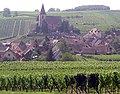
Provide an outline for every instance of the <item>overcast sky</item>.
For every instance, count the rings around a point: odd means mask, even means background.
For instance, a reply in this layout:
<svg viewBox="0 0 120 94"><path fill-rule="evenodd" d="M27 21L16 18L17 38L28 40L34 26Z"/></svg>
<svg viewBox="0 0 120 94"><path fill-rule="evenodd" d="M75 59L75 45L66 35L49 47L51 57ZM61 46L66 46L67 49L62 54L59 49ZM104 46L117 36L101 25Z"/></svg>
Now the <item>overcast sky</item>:
<svg viewBox="0 0 120 94"><path fill-rule="evenodd" d="M15 11L34 11L35 9L39 9L40 11L42 3L44 4L46 11L50 8L60 8L62 10L77 7L75 6L88 5L103 5L110 6L111 10L115 10L119 9L120 11L120 1L118 0L0 0L0 11L4 9L5 8L10 8L10 10Z"/></svg>

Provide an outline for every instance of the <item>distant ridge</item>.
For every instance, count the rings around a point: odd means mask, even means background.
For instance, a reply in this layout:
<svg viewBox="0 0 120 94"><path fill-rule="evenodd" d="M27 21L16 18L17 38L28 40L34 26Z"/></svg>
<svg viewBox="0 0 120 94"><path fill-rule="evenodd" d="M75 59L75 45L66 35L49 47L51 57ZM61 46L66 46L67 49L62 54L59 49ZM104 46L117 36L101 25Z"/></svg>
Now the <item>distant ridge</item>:
<svg viewBox="0 0 120 94"><path fill-rule="evenodd" d="M73 8L75 9L68 9L63 11L79 11L92 10L110 10L110 7L109 6L101 5L82 5L84 6L80 6Z"/></svg>

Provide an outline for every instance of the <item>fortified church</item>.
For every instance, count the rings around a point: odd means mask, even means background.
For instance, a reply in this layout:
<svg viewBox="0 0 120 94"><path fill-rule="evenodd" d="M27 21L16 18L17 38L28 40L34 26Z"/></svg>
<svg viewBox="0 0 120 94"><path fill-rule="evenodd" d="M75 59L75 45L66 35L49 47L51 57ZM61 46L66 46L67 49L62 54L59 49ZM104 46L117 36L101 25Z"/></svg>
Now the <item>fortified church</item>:
<svg viewBox="0 0 120 94"><path fill-rule="evenodd" d="M49 32L53 31L57 31L59 27L60 27L62 23L62 19L61 16L47 16L46 12L45 11L44 5L42 3L42 7L40 12L37 18L36 31L39 32L41 31L44 32L42 29L43 28L44 29ZM47 29L48 30L46 30L46 29Z"/></svg>

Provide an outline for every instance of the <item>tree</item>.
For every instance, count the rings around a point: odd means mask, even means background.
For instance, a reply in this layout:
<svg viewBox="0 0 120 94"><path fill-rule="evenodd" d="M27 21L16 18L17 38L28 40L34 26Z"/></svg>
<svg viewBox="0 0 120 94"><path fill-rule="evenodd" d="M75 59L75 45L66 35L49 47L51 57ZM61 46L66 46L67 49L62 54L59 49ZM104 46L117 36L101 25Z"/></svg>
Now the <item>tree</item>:
<svg viewBox="0 0 120 94"><path fill-rule="evenodd" d="M54 54L53 56L52 48L50 48L48 52L46 57L46 61L55 61Z"/></svg>
<svg viewBox="0 0 120 94"><path fill-rule="evenodd" d="M39 10L37 9L35 9L35 12L39 12Z"/></svg>
<svg viewBox="0 0 120 94"><path fill-rule="evenodd" d="M62 39L58 42L58 46L61 52L64 53L69 51L68 47L67 46L66 41L63 39Z"/></svg>
<svg viewBox="0 0 120 94"><path fill-rule="evenodd" d="M51 8L47 11L50 12L55 12L55 8Z"/></svg>
<svg viewBox="0 0 120 94"><path fill-rule="evenodd" d="M63 21L62 24L61 28L61 32L69 32L69 22L67 21Z"/></svg>
<svg viewBox="0 0 120 94"><path fill-rule="evenodd" d="M56 12L60 12L60 9L58 8L57 7Z"/></svg>
<svg viewBox="0 0 120 94"><path fill-rule="evenodd" d="M4 8L3 12L3 16L6 17L10 17L11 15L10 16L11 13L9 8Z"/></svg>
<svg viewBox="0 0 120 94"><path fill-rule="evenodd" d="M74 59L72 55L73 54L71 54L67 52L63 54L61 60L64 61L74 61Z"/></svg>

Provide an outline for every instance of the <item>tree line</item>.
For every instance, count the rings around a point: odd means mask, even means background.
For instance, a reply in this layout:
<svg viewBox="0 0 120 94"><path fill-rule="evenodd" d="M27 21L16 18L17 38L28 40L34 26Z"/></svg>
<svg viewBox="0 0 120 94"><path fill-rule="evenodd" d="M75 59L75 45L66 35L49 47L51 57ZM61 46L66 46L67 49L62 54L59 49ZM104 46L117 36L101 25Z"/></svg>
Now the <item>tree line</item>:
<svg viewBox="0 0 120 94"><path fill-rule="evenodd" d="M72 9L68 9L64 11L80 11L93 10L110 10L110 7L109 6L99 5L82 5L84 6L79 6Z"/></svg>

